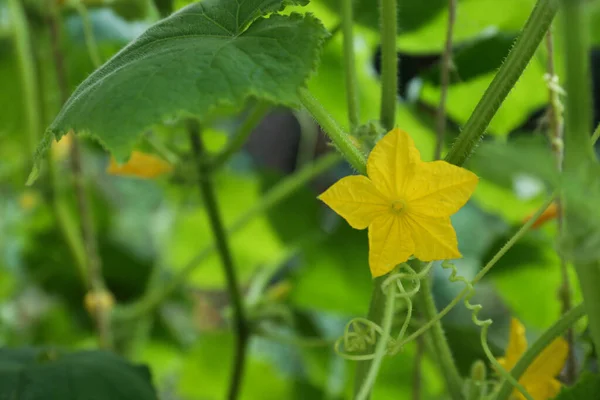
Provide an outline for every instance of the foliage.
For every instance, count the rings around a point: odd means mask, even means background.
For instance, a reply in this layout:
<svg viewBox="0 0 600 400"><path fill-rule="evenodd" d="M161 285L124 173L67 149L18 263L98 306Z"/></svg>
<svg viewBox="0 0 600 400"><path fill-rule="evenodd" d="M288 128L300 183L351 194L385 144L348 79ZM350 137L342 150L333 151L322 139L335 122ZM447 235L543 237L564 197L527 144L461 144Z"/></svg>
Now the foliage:
<svg viewBox="0 0 600 400"><path fill-rule="evenodd" d="M538 395L531 375L510 380L495 359L510 350L509 324L516 317L525 325L529 344L505 367L513 372L528 365L572 325L572 336L564 335L575 355L576 377L568 363L558 379L564 384L558 399L595 399L597 377L591 373L598 357L591 344L598 343L594 294L597 288L600 229L598 170L584 123L568 119L598 85L597 51L573 34L573 27L586 29L592 46L600 45L600 6L594 2L558 0L457 0L450 65L444 65L450 13L448 0L397 0L397 15L380 15L379 1L353 0L353 55L347 52L344 0L83 0L61 1L0 0L0 398L186 399L191 398L357 398L372 391L372 398L423 399L462 399L470 381L497 400L506 400L519 382ZM455 260L423 266L414 259L376 280L369 274L369 234L349 225L317 198L337 181L360 180L368 154L385 133L379 120L382 107L395 112L396 126L408 134L428 166L439 141L445 154L461 136L460 163L475 149L463 167L478 176L477 188L465 206L456 193L443 197L461 208L445 224ZM528 21L535 6L549 21L560 4L562 15L552 23L556 79L547 78L549 53L543 28L526 37L531 58L516 43L526 22L532 31L544 24ZM390 75L382 71L382 58L380 23L397 24L385 42L397 45L398 99L390 105L381 91L392 89ZM566 78L583 65L581 54L591 55L591 83ZM499 82L483 107L480 101L492 81L510 70L517 84ZM557 157L574 143L580 148L565 159L565 172L557 171ZM565 24L566 6L585 16L589 21ZM561 197L541 219L536 216L557 190ZM86 308L85 301L104 294L116 300ZM414 188L449 184L436 174ZM199 122L200 150L194 154L190 136ZM346 93L353 84L359 109L352 111ZM413 235L417 245L432 244L431 235ZM504 63L508 54L519 54L517 66ZM389 243L391 253L407 243L398 239ZM565 141L555 136L555 126L564 125ZM441 98L446 97L445 119L438 116ZM441 120L448 126L443 139L437 136ZM25 186L33 166L34 186ZM207 200L206 191L214 192L216 205ZM356 188L348 186L346 195L356 196ZM590 314L583 319L582 301ZM382 162L382 175L392 173ZM569 302L572 312L561 317Z"/></svg>

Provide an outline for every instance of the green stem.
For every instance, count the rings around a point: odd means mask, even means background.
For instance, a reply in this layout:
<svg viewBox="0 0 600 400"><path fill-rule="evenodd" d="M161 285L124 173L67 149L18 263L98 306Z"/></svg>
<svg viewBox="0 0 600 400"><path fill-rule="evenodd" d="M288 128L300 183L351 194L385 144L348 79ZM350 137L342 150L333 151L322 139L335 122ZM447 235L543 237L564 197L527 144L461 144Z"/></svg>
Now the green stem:
<svg viewBox="0 0 600 400"><path fill-rule="evenodd" d="M567 92L565 112L565 142L564 179L572 179L584 185L590 178L590 171L597 167L593 149L589 144L589 133L591 129L592 118L589 63L589 29L588 12L585 0L561 0L561 7L563 22L563 34L565 46L565 88ZM600 280L600 261L595 260L588 262L575 262L574 265L578 278L584 301L585 308L588 315L591 338L596 348L600 350L600 293L597 289L597 284ZM570 227L575 226L579 223L573 212L572 207L578 207L570 202L569 197L565 195L563 205L565 220L565 235L570 235ZM592 181L590 185L596 185L597 181Z"/></svg>
<svg viewBox="0 0 600 400"><path fill-rule="evenodd" d="M580 167L585 167L588 162L595 159L592 149L589 145L589 133L591 129L592 116L591 109L592 104L590 87L591 83L589 68L589 25L586 13L584 0L561 0L563 23L563 34L565 45L565 87L567 94L565 101L565 119L566 123L565 136L565 171L576 170Z"/></svg>
<svg viewBox="0 0 600 400"><path fill-rule="evenodd" d="M382 285L386 278L385 276L374 279L367 319L376 323L378 323L383 320L384 316L386 298L384 293L381 289ZM372 360L362 360L357 362L355 377L354 388L355 392L358 392L362 386L365 379L371 368ZM365 351L370 353L374 349L370 345Z"/></svg>
<svg viewBox="0 0 600 400"><path fill-rule="evenodd" d="M381 41L381 77L382 83L380 120L384 128L389 131L394 129L395 125L397 94L398 87L397 66L396 38L397 34L397 0L380 0Z"/></svg>
<svg viewBox="0 0 600 400"><path fill-rule="evenodd" d="M353 23L353 0L340 0L343 36L344 67L346 87L346 93L350 131L353 132L359 126L359 104L355 57L354 50Z"/></svg>
<svg viewBox="0 0 600 400"><path fill-rule="evenodd" d="M316 147L320 134L320 129L313 118L306 110L302 109L294 113L297 120L300 126L300 137L296 159L296 169L300 168L314 159Z"/></svg>
<svg viewBox="0 0 600 400"><path fill-rule="evenodd" d="M442 56L440 72L440 100L436 116L437 122L437 138L434 156L434 160L440 159L442 153L446 128L446 102L450 73L450 68L452 61L452 51L453 33L456 15L457 0L448 0L448 19L447 32L444 52Z"/></svg>
<svg viewBox="0 0 600 400"><path fill-rule="evenodd" d="M440 321L439 320L431 326L430 334L432 339L432 344L442 372L444 376L448 392L451 398L457 400L463 399L462 386L463 388L462 380L458 371L446 339L444 331ZM425 277L421 283L421 289L418 294L422 308L423 315L426 320L433 320L438 314L437 309L435 305L430 277Z"/></svg>
<svg viewBox="0 0 600 400"><path fill-rule="evenodd" d="M538 0L535 7L514 46L509 53L505 61L491 83L463 128L462 132L446 156L446 161L461 166L469 157L482 138L490 122L506 97L521 75L534 54L550 25L558 9L558 0Z"/></svg>
<svg viewBox="0 0 600 400"><path fill-rule="evenodd" d="M86 260L85 247L75 219L72 214L64 195L59 181L60 179L57 169L55 157L52 150L48 157L48 168L51 184L51 192L50 196L57 224L62 235L67 244L72 257L77 267L84 286L87 284L89 278L86 267Z"/></svg>
<svg viewBox="0 0 600 400"><path fill-rule="evenodd" d="M593 133L591 140L592 144L593 147L600 137L600 125L599 123Z"/></svg>
<svg viewBox="0 0 600 400"><path fill-rule="evenodd" d="M242 296L240 290L226 231L223 224L210 173L210 168L204 159L206 155L199 130L199 124L195 121L189 121L189 133L191 145L199 175L199 187L209 219L211 228L226 278L229 296L233 310L234 327L237 335L235 353L233 364L233 369L227 399L234 400L238 398L243 376L245 362L251 331L245 313Z"/></svg>
<svg viewBox="0 0 600 400"><path fill-rule="evenodd" d="M219 170L231 157L241 149L252 132L268 113L271 107L268 103L260 102L255 105L232 138L227 144L225 148L215 157L211 164L211 170Z"/></svg>
<svg viewBox="0 0 600 400"><path fill-rule="evenodd" d="M8 4L12 22L14 29L15 46L16 48L21 76L25 113L27 121L27 134L25 142L26 148L26 159L31 159L37 146L39 135L42 130L41 113L38 97L39 89L33 51L31 44L31 36L27 19L20 0L9 0Z"/></svg>
<svg viewBox="0 0 600 400"><path fill-rule="evenodd" d="M79 219L81 238L85 252L85 260L89 290L99 302L96 308L90 311L96 320L100 348L111 349L113 345L113 338L111 320L111 308L100 306L100 298L109 294L102 273L102 263L99 253L90 202L86 189L81 150L77 137L73 137L70 150L71 164L71 169ZM54 64L58 85L61 104L65 104L69 96L68 82L64 56L60 38L60 15L57 9L53 7L48 18L48 24Z"/></svg>
<svg viewBox="0 0 600 400"><path fill-rule="evenodd" d="M517 380L523 375L529 366L537 357L554 339L558 337L571 327L576 322L585 315L585 308L583 304L579 304L571 309L567 313L563 314L561 318L548 329L529 347L510 372L511 376ZM512 392L513 388L511 384L507 381L503 381L500 386L493 400L508 400Z"/></svg>
<svg viewBox="0 0 600 400"><path fill-rule="evenodd" d="M321 157L284 180L264 195L259 203L250 209L226 230L230 236L239 231L259 215L294 194L315 178L341 161L341 157L337 153L333 152ZM178 289L187 282L190 274L205 260L215 252L215 245L210 245L201 251L173 278L169 281L151 289L141 300L131 305L117 308L114 312L115 319L120 321L138 318L151 312Z"/></svg>
<svg viewBox="0 0 600 400"><path fill-rule="evenodd" d="M550 80L549 85L549 133L551 147L554 155L556 171L560 174L563 168L564 149L563 130L562 105L557 88L553 86L554 83L558 84L558 77L555 71L554 49L552 25L546 35L546 46L548 54L547 59L547 73ZM561 280L561 284L558 297L561 304L561 311L563 314L572 308L572 295L571 284L568 272L568 264L562 252L558 251L557 254L560 260ZM575 383L577 371L577 363L574 350L575 337L574 331L571 327L566 333L566 337L569 348L565 371L565 384L570 385ZM562 199L558 198L556 204L558 210L557 214L557 238L562 238L564 230L564 215L562 203Z"/></svg>
<svg viewBox="0 0 600 400"><path fill-rule="evenodd" d="M321 126L337 148L356 171L362 174L366 174L366 157L353 143L350 136L346 133L327 111L323 107L310 93L306 88L299 89L299 97L304 106Z"/></svg>
<svg viewBox="0 0 600 400"><path fill-rule="evenodd" d="M82 23L84 32L84 36L89 55L95 69L101 66L102 61L94 34L93 27L87 8L82 0L75 0L73 4L77 11L80 16Z"/></svg>
<svg viewBox="0 0 600 400"><path fill-rule="evenodd" d="M385 297L385 305L382 324L382 333L377 343L373 359L364 380L363 380L355 397L355 400L364 400L368 399L370 395L375 382L383 359L388 348L388 344L393 321L396 292L396 282L390 282ZM383 288L379 287L377 288L382 291Z"/></svg>

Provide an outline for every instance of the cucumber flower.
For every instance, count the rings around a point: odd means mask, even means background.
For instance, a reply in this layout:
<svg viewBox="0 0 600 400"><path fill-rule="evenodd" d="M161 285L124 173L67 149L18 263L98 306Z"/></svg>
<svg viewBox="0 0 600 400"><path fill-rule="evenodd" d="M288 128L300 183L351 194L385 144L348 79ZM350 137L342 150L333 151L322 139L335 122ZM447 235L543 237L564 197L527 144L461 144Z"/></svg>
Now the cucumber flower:
<svg viewBox="0 0 600 400"><path fill-rule="evenodd" d="M367 176L345 176L318 197L357 230L368 228L369 246L369 265L373 277L381 276L389 272L397 265L406 261L413 255L422 261L453 259L461 257L458 247L456 234L449 218L464 205L472 194L478 182L477 176L471 172L443 161L423 162L410 136L400 129L394 129L384 136L375 146L368 157L367 166Z"/></svg>
<svg viewBox="0 0 600 400"><path fill-rule="evenodd" d="M520 378L519 383L524 387L534 400L547 400L555 398L561 390L561 383L555 378L561 371L565 363L568 353L568 344L561 336L547 346L529 366ZM504 358L498 359L498 361L503 368L509 371L514 367L527 348L527 343L524 326L517 319L513 318L511 322L509 341ZM525 398L516 388L512 395L512 399L525 400Z"/></svg>
<svg viewBox="0 0 600 400"><path fill-rule="evenodd" d="M168 173L172 172L173 168L171 164L152 154L148 154L137 151L133 151L129 160L125 163L121 165L117 163L113 156L106 170L108 174L119 176L129 176L144 179L152 179Z"/></svg>

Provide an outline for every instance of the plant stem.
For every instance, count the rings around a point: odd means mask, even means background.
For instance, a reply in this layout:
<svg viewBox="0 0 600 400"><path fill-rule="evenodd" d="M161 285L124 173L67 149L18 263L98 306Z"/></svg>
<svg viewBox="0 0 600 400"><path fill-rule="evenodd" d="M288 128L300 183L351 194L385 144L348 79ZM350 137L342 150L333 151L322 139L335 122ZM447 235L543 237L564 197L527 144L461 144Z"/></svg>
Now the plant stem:
<svg viewBox="0 0 600 400"><path fill-rule="evenodd" d="M547 67L547 71L549 82L549 100L550 106L548 111L550 132L549 133L551 146L555 160L555 166L560 175L562 171L564 154L563 131L563 125L561 109L562 105L560 101L558 89L553 85L558 85L558 78L555 71L553 34L551 26L546 35L546 46L548 54ZM562 283L559 292L559 299L561 303L561 311L563 315L572 308L571 293L571 286L568 271L568 266L563 254L559 250L558 255L560 262L560 266ZM575 384L577 369L574 347L575 341L573 328L568 328L566 335L566 339L569 347L566 365L565 382L568 385ZM564 214L562 208L562 199L556 198L557 212L557 222L558 238L562 237L564 229Z"/></svg>
<svg viewBox="0 0 600 400"><path fill-rule="evenodd" d="M31 36L29 26L26 15L20 0L9 0L8 4L12 22L14 29L14 36L23 91L24 106L27 123L27 133L25 142L26 156L27 161L31 159L35 151L38 141L39 135L42 130L41 114L40 105L38 101L39 88L33 50L31 44Z"/></svg>
<svg viewBox="0 0 600 400"><path fill-rule="evenodd" d="M300 126L300 137L296 157L295 168L299 169L314 159L316 147L320 134L320 128L310 114L304 109L294 112L297 121Z"/></svg>
<svg viewBox="0 0 600 400"><path fill-rule="evenodd" d="M366 174L366 157L354 144L351 138L347 133L343 131L339 124L333 118L323 107L310 93L306 88L299 89L299 97L304 106L313 117L318 122L337 148L356 171L362 174Z"/></svg>
<svg viewBox="0 0 600 400"><path fill-rule="evenodd" d="M89 199L86 192L82 163L81 150L77 139L74 135L70 151L71 161L71 170L73 178L79 216L80 220L81 236L84 245L89 289L97 300L108 293L102 274L102 266L97 247L97 241L94 229ZM69 93L67 77L60 40L60 22L58 10L52 9L48 21L53 55L61 103L64 104L68 99ZM99 346L109 350L112 346L112 334L110 314L111 310L98 304L93 311L98 331Z"/></svg>
<svg viewBox="0 0 600 400"><path fill-rule="evenodd" d="M600 140L600 125L599 123L593 133L591 140L592 144L593 147L599 138Z"/></svg>
<svg viewBox="0 0 600 400"><path fill-rule="evenodd" d="M375 382L384 356L388 347L388 342L390 338L390 333L392 326L395 308L396 286L396 282L391 282L388 286L387 293L384 293L384 299L385 305L383 314L382 329L382 333L376 345L374 357L371 361L369 369L356 394L355 400L367 400L370 396L373 386ZM383 292L383 288L378 287L379 290Z"/></svg>
<svg viewBox="0 0 600 400"><path fill-rule="evenodd" d="M386 278L385 276L374 279L370 302L367 317L369 320L379 324L383 320L384 316L386 298L385 294L381 289L382 285ZM358 393L366 378L371 367L373 360L363 360L357 362L355 377L354 388L355 393ZM367 352L373 351L373 346L369 346L364 350Z"/></svg>
<svg viewBox="0 0 600 400"><path fill-rule="evenodd" d="M448 21L445 48L441 59L440 76L440 101L436 117L437 121L436 125L437 129L437 137L434 160L440 159L443 148L446 128L446 102L449 83L450 72L450 68L452 61L453 31L456 18L456 14L457 0L448 0Z"/></svg>
<svg viewBox="0 0 600 400"><path fill-rule="evenodd" d="M93 30L93 26L86 6L82 0L75 0L73 4L81 19L83 27L85 40L87 49L94 68L101 67L102 61Z"/></svg>
<svg viewBox="0 0 600 400"><path fill-rule="evenodd" d="M258 102L252 109L233 137L227 144L225 148L216 156L211 163L211 170L218 170L236 153L241 149L246 142L248 138L258 124L262 121L269 111L271 107L267 102Z"/></svg>
<svg viewBox="0 0 600 400"><path fill-rule="evenodd" d="M451 398L456 400L463 399L462 386L462 380L458 371L448 344L440 321L439 320L431 326L430 332L433 347L446 383L447 389ZM421 281L421 289L417 295L420 300L423 315L426 320L432 320L437 317L438 312L434 301L431 281L429 275Z"/></svg>
<svg viewBox="0 0 600 400"><path fill-rule="evenodd" d="M353 132L359 126L359 102L354 49L353 24L353 0L340 0L343 36L344 67L346 87L346 93L350 131Z"/></svg>
<svg viewBox="0 0 600 400"><path fill-rule="evenodd" d="M514 46L509 53L505 61L491 83L463 128L462 132L450 150L445 159L450 163L461 166L469 157L483 136L491 120L533 56L558 9L558 0L538 0L533 11L530 16Z"/></svg>
<svg viewBox="0 0 600 400"><path fill-rule="evenodd" d="M422 364L425 348L425 344L422 336L416 340L416 348L413 363L412 390L412 400L421 400L422 375Z"/></svg>
<svg viewBox="0 0 600 400"><path fill-rule="evenodd" d="M235 353L233 364L233 369L227 399L234 400L238 398L243 376L246 356L251 332L245 313L243 302L231 253L226 232L223 224L210 173L210 167L206 162L206 156L200 133L200 129L197 121L189 121L189 135L192 149L199 175L199 187L209 219L211 227L226 279L229 295L233 310L234 327L237 333Z"/></svg>
<svg viewBox="0 0 600 400"><path fill-rule="evenodd" d="M380 120L384 128L389 131L394 129L395 125L397 94L398 87L397 66L396 38L397 34L397 0L380 0L381 42L381 77L382 83Z"/></svg>
<svg viewBox="0 0 600 400"><path fill-rule="evenodd" d="M341 157L336 152L331 152L291 175L273 188L262 197L260 202L250 209L227 229L228 236L239 231L260 214L291 196L315 178L341 161ZM141 300L131 305L115 309L114 315L116 320L122 321L138 318L151 312L179 288L186 283L190 274L205 260L215 252L214 244L205 248L192 258L180 272L166 284L162 282L161 286L150 289Z"/></svg>
<svg viewBox="0 0 600 400"><path fill-rule="evenodd" d="M529 366L536 358L553 340L561 335L583 316L585 315L585 309L583 304L579 304L561 316L561 318L549 328L529 347L510 372L511 376L517 380L522 376ZM503 380L493 400L508 400L512 392L513 388L509 381Z"/></svg>
<svg viewBox="0 0 600 400"><path fill-rule="evenodd" d="M591 105L592 105L590 88L592 88L589 67L589 11L584 0L561 0L561 7L563 22L563 34L565 46L565 86L567 93L565 115L566 120L565 139L564 179L573 179L584 184L597 185L596 178L591 176L590 171L597 168L597 161L593 149L589 144L589 136L592 120ZM600 260L574 263L583 297L585 307L589 320L589 326L592 341L596 349L600 349L600 293L597 289L597 284L600 280ZM572 205L566 197L563 204L566 221L565 235L570 235L570 227L575 226L579 223L572 210L577 205Z"/></svg>
<svg viewBox="0 0 600 400"><path fill-rule="evenodd" d="M51 184L50 195L54 213L58 227L63 237L67 244L74 262L77 267L84 286L87 285L88 277L85 246L82 240L81 234L70 210L65 198L59 181L60 179L56 166L56 159L53 151L50 151L47 161Z"/></svg>

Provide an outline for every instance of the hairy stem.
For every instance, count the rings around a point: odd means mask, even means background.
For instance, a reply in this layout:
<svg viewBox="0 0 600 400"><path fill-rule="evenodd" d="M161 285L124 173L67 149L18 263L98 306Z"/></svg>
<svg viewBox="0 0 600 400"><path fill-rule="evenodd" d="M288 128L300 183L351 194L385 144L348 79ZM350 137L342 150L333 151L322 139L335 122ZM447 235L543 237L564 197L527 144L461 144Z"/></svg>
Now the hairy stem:
<svg viewBox="0 0 600 400"><path fill-rule="evenodd" d="M192 149L199 175L199 187L209 219L211 228L227 282L228 291L233 310L234 327L236 332L236 343L233 367L227 398L233 400L238 398L242 382L246 357L251 331L246 317L241 293L228 241L227 233L223 224L210 173L210 167L206 162L206 155L200 134L198 122L194 121L189 121L189 135Z"/></svg>
<svg viewBox="0 0 600 400"><path fill-rule="evenodd" d="M558 0L538 0L533 11L514 46L509 53L505 61L491 83L463 128L462 132L455 142L446 157L446 161L459 166L464 164L478 144L483 136L490 122L506 97L521 75L537 49L553 19L558 9Z"/></svg>
<svg viewBox="0 0 600 400"><path fill-rule="evenodd" d="M579 304L571 309L566 313L555 323L549 328L529 347L510 372L511 376L517 380L522 376L529 366L546 347L555 339L561 335L580 319L585 315L585 309L583 304ZM504 380L501 384L493 400L508 400L512 392L513 388L509 381Z"/></svg>
<svg viewBox="0 0 600 400"><path fill-rule="evenodd" d="M261 201L249 210L232 224L227 230L228 236L238 232L259 215L284 200L288 198L315 178L341 161L341 157L335 151L325 155L291 175L261 197ZM121 321L135 319L150 313L179 288L185 284L190 274L198 268L200 264L215 252L214 244L206 247L193 257L177 275L169 281L149 290L141 300L131 305L115 308L115 319Z"/></svg>
<svg viewBox="0 0 600 400"><path fill-rule="evenodd" d="M591 180L589 171L597 167L597 161L589 141L592 117L591 81L589 67L589 29L588 12L585 0L561 0L561 7L563 22L563 35L565 46L565 86L567 93L565 115L565 148L564 171L565 179L574 179L580 182ZM600 293L597 289L597 283L600 279L600 259L586 262L579 261L574 263L588 316L591 338L596 349L600 349ZM566 226L564 235L570 235L570 226L574 226L579 223L571 207L575 207L566 196L563 203ZM595 179L589 184L596 185Z"/></svg>
<svg viewBox="0 0 600 400"><path fill-rule="evenodd" d="M33 50L31 43L31 36L28 22L22 4L21 0L9 0L8 3L11 19L14 29L15 46L17 54L19 69L21 76L21 86L23 89L24 108L27 122L27 133L25 142L25 159L30 160L34 154L42 127L40 105L38 101L39 87Z"/></svg>
<svg viewBox="0 0 600 400"><path fill-rule="evenodd" d="M362 174L366 174L366 156L357 148L348 134L344 132L338 123L309 92L308 89L302 88L299 91L299 96L304 106L322 128L345 158L356 171Z"/></svg>
<svg viewBox="0 0 600 400"><path fill-rule="evenodd" d="M85 251L85 258L89 289L97 302L92 312L96 321L99 343L100 347L108 349L112 347L111 311L110 307L104 307L100 305L100 299L108 293L102 273L102 266L98 251L89 198L86 192L82 161L81 151L77 137L73 137L70 150L71 162L71 168L80 222L81 236ZM53 56L61 103L64 104L68 99L69 93L67 77L62 49L60 41L60 21L58 10L54 9L50 14L48 22Z"/></svg>
<svg viewBox="0 0 600 400"><path fill-rule="evenodd" d="M430 333L433 347L443 374L450 397L455 400L463 399L462 386L462 380L458 371L448 344L440 321L438 321L431 326ZM436 306L434 301L432 285L429 277L425 277L421 283L421 289L417 295L420 300L421 308L423 315L426 320L433 320L438 314Z"/></svg>
<svg viewBox="0 0 600 400"><path fill-rule="evenodd" d="M340 3L342 22L344 62L344 67L346 87L346 93L350 131L352 132L359 126L359 102L354 47L353 24L353 0L339 0L341 4Z"/></svg>
<svg viewBox="0 0 600 400"><path fill-rule="evenodd" d="M456 18L456 14L457 0L448 0L448 21L445 48L441 59L440 78L440 100L436 118L437 138L434 159L436 160L441 158L443 148L446 129L446 103L450 74L450 69L452 62L453 34L454 26Z"/></svg>
<svg viewBox="0 0 600 400"><path fill-rule="evenodd" d="M382 83L380 120L384 128L389 131L395 127L396 107L398 86L396 41L397 31L397 0L380 0L381 46L381 77Z"/></svg>
<svg viewBox="0 0 600 400"><path fill-rule="evenodd" d="M425 343L423 337L421 337L416 339L416 348L413 363L412 390L412 400L421 400L422 376L422 363L424 355L425 347Z"/></svg>
<svg viewBox="0 0 600 400"><path fill-rule="evenodd" d="M564 150L563 135L562 106L559 95L559 89L553 85L558 85L558 78L555 71L553 34L551 26L546 35L546 46L548 54L547 67L547 74L549 81L549 108L548 112L550 132L549 133L551 146L554 156L556 169L560 173L563 167ZM561 276L562 282L559 291L559 299L561 303L561 310L563 314L569 311L572 306L572 293L570 281L568 273L568 266L563 254L559 250L558 255L560 262ZM569 346L568 355L566 364L565 383L569 385L574 383L576 379L576 361L574 349L574 329L568 328L566 335L566 339ZM557 198L556 202L558 211L557 219L558 225L558 237L560 238L564 230L564 214L562 208L562 199Z"/></svg>
<svg viewBox="0 0 600 400"><path fill-rule="evenodd" d="M82 0L74 0L73 5L76 9L81 19L83 26L84 34L87 50L93 65L96 68L101 67L102 61L93 30L93 26L86 6Z"/></svg>
<svg viewBox="0 0 600 400"><path fill-rule="evenodd" d="M371 361L369 369L364 379L361 383L356 393L355 400L365 400L369 398L374 384L376 380L382 361L388 347L388 343L392 326L395 308L396 286L395 282L393 282L388 285L387 291L384 295L385 299L385 304L382 323L382 333L376 345L374 357ZM383 291L383 288L379 287L379 291Z"/></svg>
<svg viewBox="0 0 600 400"><path fill-rule="evenodd" d="M222 151L215 157L211 164L211 170L219 170L231 157L241 149L246 142L248 138L253 131L268 113L271 107L268 103L262 102L258 102L251 110L249 114Z"/></svg>

